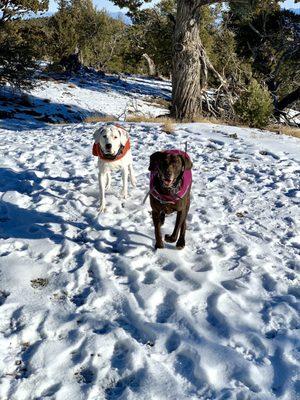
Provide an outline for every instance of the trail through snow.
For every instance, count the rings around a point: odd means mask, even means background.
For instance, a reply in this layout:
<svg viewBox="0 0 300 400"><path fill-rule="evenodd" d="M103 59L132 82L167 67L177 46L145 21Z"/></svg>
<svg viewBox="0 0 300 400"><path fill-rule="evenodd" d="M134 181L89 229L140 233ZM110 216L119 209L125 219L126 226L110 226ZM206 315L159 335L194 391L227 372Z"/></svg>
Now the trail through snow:
<svg viewBox="0 0 300 400"><path fill-rule="evenodd" d="M274 399L295 400L300 398L299 283L300 258L299 205L300 140L248 129L204 124L178 125L174 134L167 135L155 124L130 124L134 163L138 184L127 201L120 200L121 176L113 175L113 186L107 197L107 213L97 216L98 194L96 160L91 156L93 124L54 126L23 132L0 130L1 155L0 162L0 400L99 400L103 399L154 400L226 400L269 400ZM188 218L187 247L177 252L172 244L157 252L153 251L154 237L149 205L141 206L148 187L148 159L153 152L165 148L183 148L186 141L194 166L191 210ZM164 232L169 233L174 225L174 215L166 219Z"/></svg>

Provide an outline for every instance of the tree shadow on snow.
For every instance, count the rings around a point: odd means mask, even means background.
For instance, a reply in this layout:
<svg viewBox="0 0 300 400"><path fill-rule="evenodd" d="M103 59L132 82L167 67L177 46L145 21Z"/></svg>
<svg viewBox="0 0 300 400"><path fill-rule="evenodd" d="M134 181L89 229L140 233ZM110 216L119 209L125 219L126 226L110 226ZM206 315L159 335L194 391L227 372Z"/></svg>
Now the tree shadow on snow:
<svg viewBox="0 0 300 400"><path fill-rule="evenodd" d="M67 123L78 123L82 122L89 117L105 117L107 114L94 110L87 110L82 108L77 105L52 102L47 99L45 99L21 92L17 92L10 88L0 88L0 128L14 131L33 130L47 127L51 129L54 127L48 124Z"/></svg>
<svg viewBox="0 0 300 400"><path fill-rule="evenodd" d="M17 194L12 193L12 201L5 201L1 196L0 203L0 238L12 238L35 239L48 238L59 244L65 237L62 227L66 224L74 226L80 229L85 229L87 224L77 222L67 221L61 217L49 212L42 212L35 209L36 204L40 198L41 193L49 195L50 198L56 196L49 192L41 185L42 179L37 177L33 171L26 171L16 172L10 169L0 168L0 192L17 192ZM44 179L58 181L71 181L77 178L45 177ZM23 207L23 203L29 203L27 208ZM60 225L55 228L55 233L52 224ZM27 195L23 198L17 195Z"/></svg>
<svg viewBox="0 0 300 400"><path fill-rule="evenodd" d="M158 86L157 79L152 82L151 77L133 77L136 79L133 81L127 81L121 78L113 76L109 76L98 79L92 78L90 80L86 79L73 79L71 82L82 88L99 92L116 92L126 96L136 98L136 95L140 95L157 97L161 97L167 100L171 100L171 85L166 82L162 81L162 83L165 87Z"/></svg>

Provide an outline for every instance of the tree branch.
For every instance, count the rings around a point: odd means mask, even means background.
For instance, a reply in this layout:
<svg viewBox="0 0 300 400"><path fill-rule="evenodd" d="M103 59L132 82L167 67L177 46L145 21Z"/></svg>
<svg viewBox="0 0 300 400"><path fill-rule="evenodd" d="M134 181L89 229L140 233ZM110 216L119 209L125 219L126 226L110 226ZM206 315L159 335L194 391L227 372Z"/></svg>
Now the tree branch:
<svg viewBox="0 0 300 400"><path fill-rule="evenodd" d="M279 111L283 110L291 104L296 101L299 100L300 96L300 86L299 86L292 92L287 95L282 99L278 102L277 108Z"/></svg>

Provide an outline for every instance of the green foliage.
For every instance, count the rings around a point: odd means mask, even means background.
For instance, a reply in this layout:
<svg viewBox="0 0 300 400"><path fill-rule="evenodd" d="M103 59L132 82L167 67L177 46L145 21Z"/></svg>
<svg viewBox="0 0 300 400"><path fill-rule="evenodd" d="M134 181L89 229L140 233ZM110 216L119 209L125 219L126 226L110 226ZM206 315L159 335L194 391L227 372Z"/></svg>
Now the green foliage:
<svg viewBox="0 0 300 400"><path fill-rule="evenodd" d="M273 112L273 103L272 98L267 88L259 84L256 80L252 80L247 90L243 93L235 104L235 110L237 114L241 121L248 124L252 127L256 127L261 128L267 125L271 116Z"/></svg>
<svg viewBox="0 0 300 400"><path fill-rule="evenodd" d="M49 19L48 28L50 32L49 53L49 58L56 63L78 51L80 60L83 65L110 72L122 72L125 68L125 53L128 48L128 40L127 33L129 28L123 21L112 19L105 11L97 11L90 0L60 0L58 12L54 16Z"/></svg>
<svg viewBox="0 0 300 400"><path fill-rule="evenodd" d="M20 20L23 15L29 12L33 12L44 11L47 7L49 1L43 0L20 0L18 1L8 1L0 3L0 84L4 84L7 82L15 86L20 87L30 86L32 83L32 73L36 65L35 61L39 52L35 39L40 30L35 28L31 30L24 24Z"/></svg>
<svg viewBox="0 0 300 400"><path fill-rule="evenodd" d="M14 20L19 19L25 14L29 12L37 13L39 11L46 11L48 8L48 0L7 0L0 2L0 25L3 25L5 22Z"/></svg>
<svg viewBox="0 0 300 400"><path fill-rule="evenodd" d="M175 0L162 0L159 4L152 9L147 9L136 13L133 19L133 25L129 31L129 35L130 49L131 53L135 55L135 58L141 62L143 54L147 54L153 61L157 70L157 74L162 75L169 76L171 72L172 56L172 38L174 26ZM146 64L144 71L146 74L148 71Z"/></svg>
<svg viewBox="0 0 300 400"><path fill-rule="evenodd" d="M49 52L50 56L53 60L58 62L64 57L68 56L75 52L78 40L78 33L76 27L78 22L75 17L74 8L70 2L65 0L59 0L58 5L58 12L54 16L49 19L48 27L50 31L50 45Z"/></svg>
<svg viewBox="0 0 300 400"><path fill-rule="evenodd" d="M261 82L265 82L273 95L275 102L279 100L293 90L298 87L300 78L300 51L299 42L300 38L299 31L300 16L286 10L279 10L278 1L264 0L254 7L246 18L236 6L231 5L229 12L225 18L228 23L228 28L235 34L236 50L238 58L246 60L251 66L253 75Z"/></svg>

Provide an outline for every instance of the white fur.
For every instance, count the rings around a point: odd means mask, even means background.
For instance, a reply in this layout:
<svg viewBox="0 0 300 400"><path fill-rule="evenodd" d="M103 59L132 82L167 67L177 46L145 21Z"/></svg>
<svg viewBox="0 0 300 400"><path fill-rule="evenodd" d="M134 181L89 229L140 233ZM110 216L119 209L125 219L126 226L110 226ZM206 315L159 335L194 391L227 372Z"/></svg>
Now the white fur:
<svg viewBox="0 0 300 400"><path fill-rule="evenodd" d="M125 155L125 156L118 160L107 162L98 157L98 167L99 173L98 177L99 181L100 203L99 211L103 212L106 206L105 195L105 190L110 189L111 183L111 170L118 169L122 170L123 188L121 194L125 200L128 196L128 175L131 183L135 188L136 183L132 163L132 156L130 148ZM116 155L121 145L125 145L129 137L128 133L125 129L112 125L107 125L102 127L94 132L94 137L95 143L99 143L102 151L112 155ZM107 144L111 144L111 148L107 149Z"/></svg>

